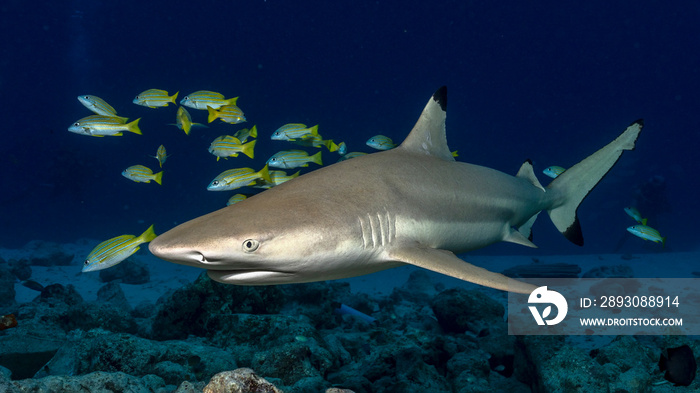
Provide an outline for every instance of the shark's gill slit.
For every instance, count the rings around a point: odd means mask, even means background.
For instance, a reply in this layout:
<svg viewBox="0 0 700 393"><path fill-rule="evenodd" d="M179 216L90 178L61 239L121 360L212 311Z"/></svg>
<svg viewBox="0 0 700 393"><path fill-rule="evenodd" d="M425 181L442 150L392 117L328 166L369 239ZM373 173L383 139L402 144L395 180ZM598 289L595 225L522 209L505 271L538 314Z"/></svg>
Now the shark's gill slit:
<svg viewBox="0 0 700 393"><path fill-rule="evenodd" d="M376 248L377 246L378 241L379 241L377 232L375 226L376 225L373 221L371 213L367 213L368 220L369 222L369 226L371 234L372 242L372 248Z"/></svg>
<svg viewBox="0 0 700 393"><path fill-rule="evenodd" d="M363 249L366 249L367 247L367 238L365 226L364 226L362 217L358 217L358 220L361 232L363 245Z"/></svg>
<svg viewBox="0 0 700 393"><path fill-rule="evenodd" d="M385 225L383 225L382 220L383 216L381 213L377 213L378 228L379 236L378 236L381 242L381 246L385 246L386 242L385 235Z"/></svg>

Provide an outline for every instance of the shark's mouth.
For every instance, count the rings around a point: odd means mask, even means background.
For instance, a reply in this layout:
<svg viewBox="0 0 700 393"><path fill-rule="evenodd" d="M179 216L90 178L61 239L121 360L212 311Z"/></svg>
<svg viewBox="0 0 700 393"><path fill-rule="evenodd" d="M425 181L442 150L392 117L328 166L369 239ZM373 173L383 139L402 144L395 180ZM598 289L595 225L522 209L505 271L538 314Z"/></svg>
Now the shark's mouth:
<svg viewBox="0 0 700 393"><path fill-rule="evenodd" d="M207 257L200 252L193 252L190 259L192 261L196 264L195 266L209 270L222 271L228 271L232 273L242 273L255 271L259 270L251 264L241 260L234 260L225 258ZM246 265L250 265L252 267L247 267Z"/></svg>
<svg viewBox="0 0 700 393"><path fill-rule="evenodd" d="M244 269L238 270L210 270L207 271L208 276L215 281L229 284L246 285L272 285L293 282L295 274L287 272L263 270Z"/></svg>

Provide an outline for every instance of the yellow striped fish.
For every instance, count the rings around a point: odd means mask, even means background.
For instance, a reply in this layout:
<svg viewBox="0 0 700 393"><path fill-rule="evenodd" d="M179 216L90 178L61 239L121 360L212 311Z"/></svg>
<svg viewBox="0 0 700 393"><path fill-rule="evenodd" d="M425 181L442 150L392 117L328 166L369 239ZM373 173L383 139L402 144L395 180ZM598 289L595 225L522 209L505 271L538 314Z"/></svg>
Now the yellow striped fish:
<svg viewBox="0 0 700 393"><path fill-rule="evenodd" d="M231 169L223 172L214 178L207 188L210 191L228 191L254 184L258 179L262 179L267 182L271 182L271 180L267 164L260 171L256 172L250 168L241 168Z"/></svg>
<svg viewBox="0 0 700 393"><path fill-rule="evenodd" d="M201 90L192 93L184 97L180 102L181 105L195 109L206 110L208 106L217 110L223 106L228 105L235 105L237 101L238 97L227 99L220 93L211 91Z"/></svg>
<svg viewBox="0 0 700 393"><path fill-rule="evenodd" d="M129 167L122 172L122 176L135 182L141 182L148 183L152 180L162 186L162 171L154 174L151 169L142 165L135 165Z"/></svg>
<svg viewBox="0 0 700 393"><path fill-rule="evenodd" d="M160 145L155 156L151 156L157 159L161 168L164 163L169 156L166 154L166 150L164 146L165 145Z"/></svg>
<svg viewBox="0 0 700 393"><path fill-rule="evenodd" d="M177 111L176 116L176 126L180 129L184 131L188 136L193 125L197 125L200 123L193 123L190 113L182 106L180 106Z"/></svg>
<svg viewBox="0 0 700 393"><path fill-rule="evenodd" d="M149 108L164 107L168 106L171 103L176 104L176 99L179 92L177 92L173 95L169 96L167 91L162 90L158 89L150 89L141 93L134 98L133 103L139 105L149 107Z"/></svg>
<svg viewBox="0 0 700 393"><path fill-rule="evenodd" d="M625 207L624 210L628 215L634 219L634 220L643 225L646 225L647 221L647 219L642 217L641 213L634 207Z"/></svg>
<svg viewBox="0 0 700 393"><path fill-rule="evenodd" d="M292 169L300 167L308 167L309 163L315 163L322 166L321 155L321 151L311 156L306 151L300 150L288 150L278 152L268 159L267 164L271 167L286 169Z"/></svg>
<svg viewBox="0 0 700 393"><path fill-rule="evenodd" d="M299 139L289 140L288 142L302 146L319 148L324 146L330 151L328 152L333 152L337 151L340 147L339 145L335 144L333 140L322 140L320 135L303 139Z"/></svg>
<svg viewBox="0 0 700 393"><path fill-rule="evenodd" d="M300 175L300 170L295 173L291 175L287 175L287 173L283 171L271 171L270 173L270 177L274 185L278 185L297 177Z"/></svg>
<svg viewBox="0 0 700 393"><path fill-rule="evenodd" d="M149 242L157 236L154 232L153 224L143 233L137 237L133 235L121 235L98 244L89 254L84 262L82 272L96 271L108 268L116 265L126 259L140 249L139 245Z"/></svg>
<svg viewBox="0 0 700 393"><path fill-rule="evenodd" d="M258 188L268 189L292 179L300 175L300 171L288 176L286 172L274 170L273 171L269 171L271 182L267 182L263 180L258 181L253 187Z"/></svg>
<svg viewBox="0 0 700 393"><path fill-rule="evenodd" d="M98 115L114 117L121 119L124 124L128 119L127 117L123 117L117 116L117 113L115 109L105 101L99 97L92 95L83 95L77 97L80 103L93 112Z"/></svg>
<svg viewBox="0 0 700 393"><path fill-rule="evenodd" d="M247 196L243 194L236 194L234 195L228 199L227 204L227 206L237 203L245 199L247 199Z"/></svg>
<svg viewBox="0 0 700 393"><path fill-rule="evenodd" d="M657 243L661 243L665 247L666 237L661 236L658 230L645 225L639 224L627 228L627 231L640 238Z"/></svg>
<svg viewBox="0 0 700 393"><path fill-rule="evenodd" d="M242 110L238 106L234 105L226 105L221 107L218 111L211 107L207 106L208 116L208 122L210 123L217 119L217 118L226 123L232 124L236 124L246 122L246 119Z"/></svg>
<svg viewBox="0 0 700 393"><path fill-rule="evenodd" d="M244 128L244 129L237 131L234 135L234 137L238 138L241 142L241 143L245 143L249 137L256 138L257 138L257 129L255 125L250 129Z"/></svg>
<svg viewBox="0 0 700 393"><path fill-rule="evenodd" d="M271 136L271 140L285 140L287 141L299 139L304 139L316 137L320 137L318 133L318 124L312 127L308 127L304 124L298 123L290 123L282 126L277 129Z"/></svg>
<svg viewBox="0 0 700 393"><path fill-rule="evenodd" d="M209 152L217 157L217 162L220 158L237 157L238 153L242 153L250 158L254 158L254 147L257 140L254 140L248 143L244 144L236 137L228 135L222 135L214 140L211 144L208 150Z"/></svg>
<svg viewBox="0 0 700 393"><path fill-rule="evenodd" d="M93 115L81 119L72 124L68 129L68 131L82 135L95 136L95 137L114 136L122 136L122 131L126 131L141 135L141 131L138 126L139 118L129 123L125 123L117 117L98 115Z"/></svg>

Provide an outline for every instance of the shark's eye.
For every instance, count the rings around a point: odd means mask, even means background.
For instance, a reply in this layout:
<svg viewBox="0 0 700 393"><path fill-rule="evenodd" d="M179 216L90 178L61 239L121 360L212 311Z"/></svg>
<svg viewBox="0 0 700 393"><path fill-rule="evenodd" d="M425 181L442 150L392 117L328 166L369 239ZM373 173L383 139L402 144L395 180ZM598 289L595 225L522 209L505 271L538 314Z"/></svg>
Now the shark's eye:
<svg viewBox="0 0 700 393"><path fill-rule="evenodd" d="M253 239L248 239L243 242L243 248L245 252L252 252L256 251L259 246L259 242L257 240Z"/></svg>

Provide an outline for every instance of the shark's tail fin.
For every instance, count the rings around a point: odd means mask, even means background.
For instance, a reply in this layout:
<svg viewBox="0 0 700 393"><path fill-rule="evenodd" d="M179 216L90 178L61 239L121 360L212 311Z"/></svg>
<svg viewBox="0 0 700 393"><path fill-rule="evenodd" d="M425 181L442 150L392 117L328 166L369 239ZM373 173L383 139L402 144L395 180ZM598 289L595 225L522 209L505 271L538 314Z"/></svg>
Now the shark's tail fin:
<svg viewBox="0 0 700 393"><path fill-rule="evenodd" d="M604 147L567 170L552 181L547 187L558 195L556 202L548 211L551 219L556 227L568 240L578 245L583 245L583 239L579 221L576 213L579 205L588 194L608 172L614 166L624 150L633 150L637 139L643 127L643 120L639 119L632 124L616 139Z"/></svg>

